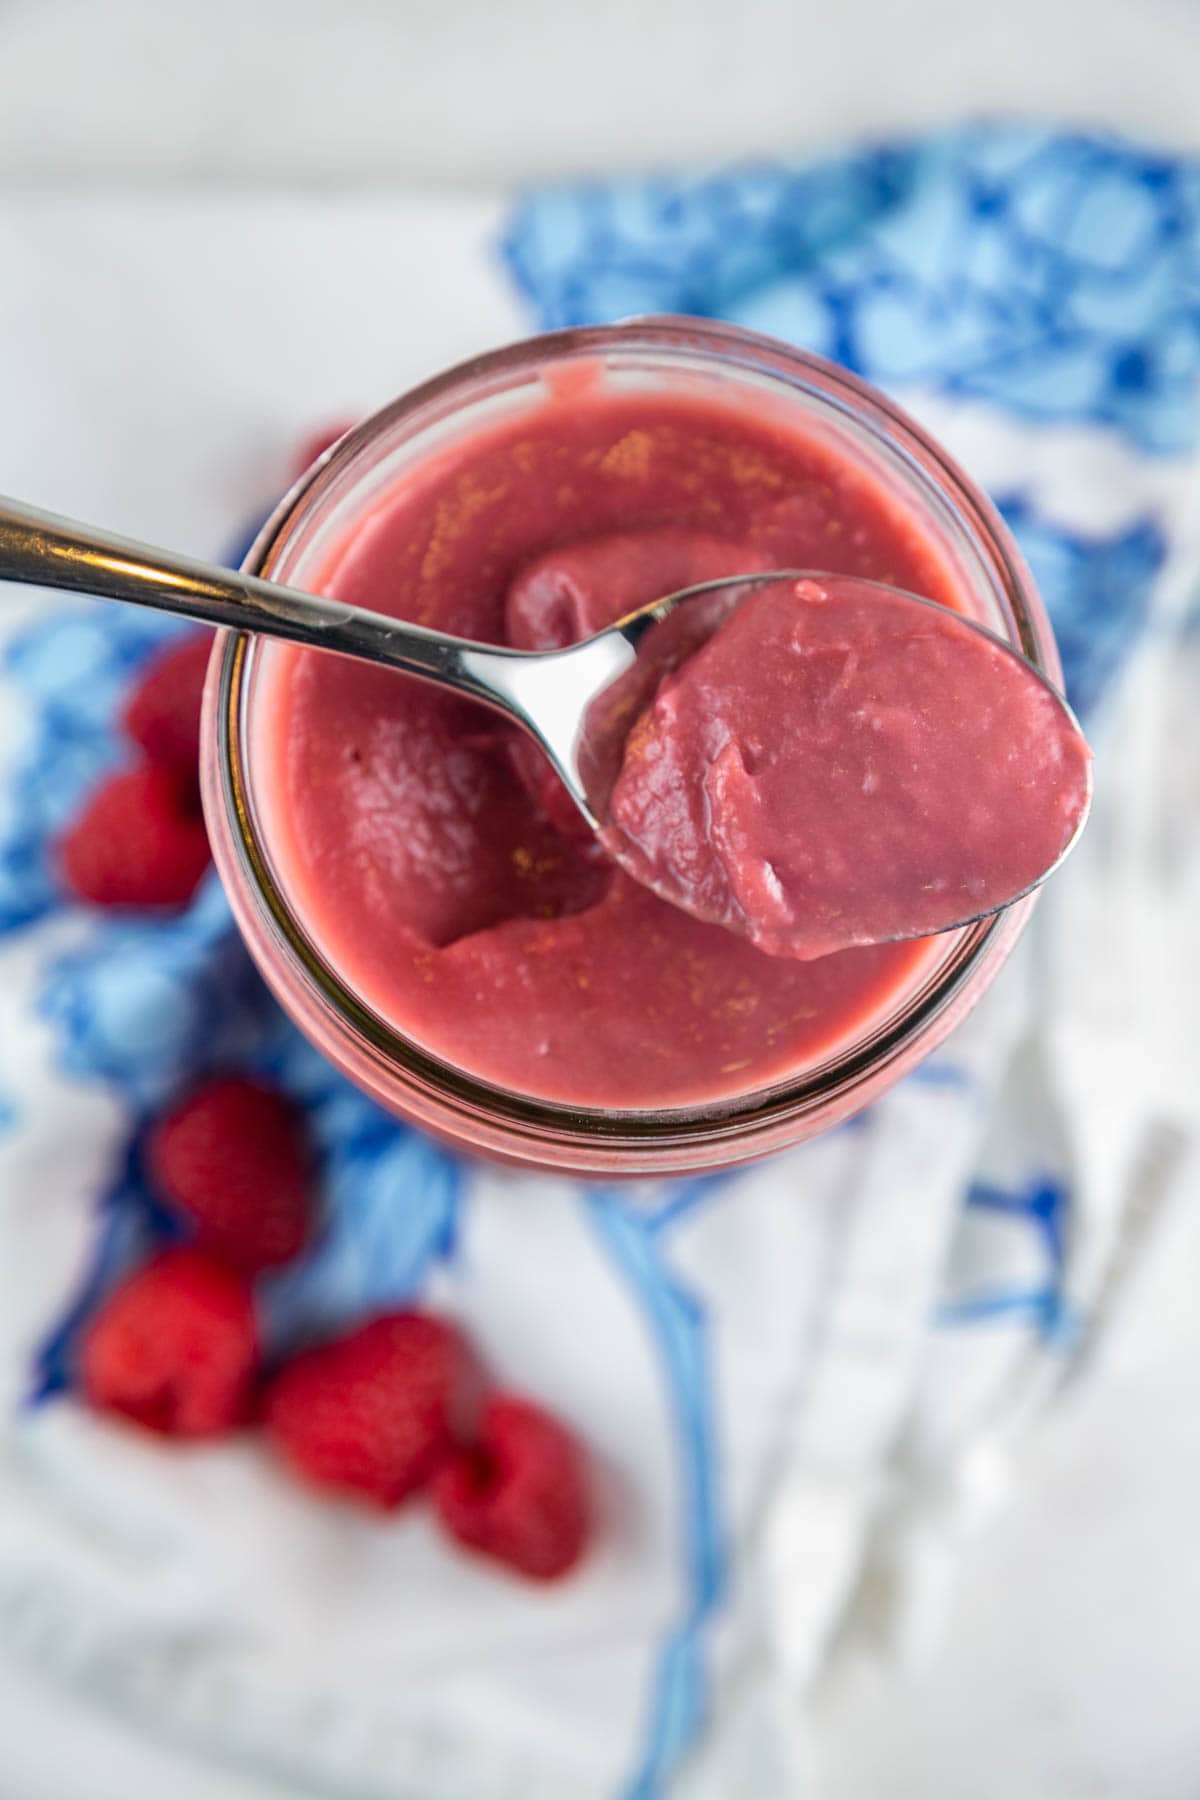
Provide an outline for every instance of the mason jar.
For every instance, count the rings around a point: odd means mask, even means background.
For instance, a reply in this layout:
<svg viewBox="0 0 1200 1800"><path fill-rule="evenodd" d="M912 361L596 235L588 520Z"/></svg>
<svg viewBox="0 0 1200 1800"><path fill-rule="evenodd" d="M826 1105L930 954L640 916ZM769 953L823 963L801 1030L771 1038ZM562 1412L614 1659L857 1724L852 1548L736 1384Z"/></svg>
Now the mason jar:
<svg viewBox="0 0 1200 1800"><path fill-rule="evenodd" d="M497 1085L446 1059L388 1022L321 951L272 852L264 818L262 670L274 650L267 641L227 632L216 643L208 679L202 740L203 799L216 862L246 944L271 988L301 1030L349 1078L385 1107L464 1151L529 1167L603 1178L683 1174L720 1169L794 1144L845 1120L931 1052L979 998L997 973L1029 918L1035 897L934 941L916 979L891 996L831 1056L763 1087L709 1104L622 1110L561 1103ZM885 487L954 569L964 608L1058 683L1061 675L1049 621L1028 572L995 510L974 484L914 422L879 393L831 363L731 325L683 319L652 319L537 337L475 358L396 400L341 439L285 497L248 554L246 570L298 587L312 585L331 541L345 541L383 493L493 420L538 406L547 372L559 377L575 362L656 395L711 393L725 405L770 409L829 440ZM403 705L404 678L397 676L397 705Z"/></svg>

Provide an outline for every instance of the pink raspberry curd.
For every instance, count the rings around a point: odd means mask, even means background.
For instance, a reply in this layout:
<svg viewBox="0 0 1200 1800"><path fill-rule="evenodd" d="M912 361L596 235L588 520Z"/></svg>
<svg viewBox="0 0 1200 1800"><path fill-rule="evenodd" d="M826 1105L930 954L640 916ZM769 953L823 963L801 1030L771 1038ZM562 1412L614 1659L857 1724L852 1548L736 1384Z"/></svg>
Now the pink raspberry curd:
<svg viewBox="0 0 1200 1800"><path fill-rule="evenodd" d="M1073 719L1036 671L956 613L874 585L853 580L778 581L752 592L709 641L666 678L627 736L604 840L632 874L695 915L741 933L770 954L812 959L852 947L943 930L1009 903L1038 882L1068 849L1087 810L1091 754Z"/></svg>
<svg viewBox="0 0 1200 1800"><path fill-rule="evenodd" d="M641 1110L714 1105L817 1067L898 1004L931 965L930 940L868 945L822 955L828 919L798 957L770 955L743 936L670 905L614 864L592 838L538 752L494 714L384 670L287 646L272 646L262 668L256 755L263 834L280 881L318 951L370 1009L426 1050L474 1076L520 1094L590 1109ZM463 635L528 648L556 647L598 629L631 608L692 582L768 567L824 570L893 584L963 612L970 603L949 554L883 480L830 440L779 413L696 393L640 394L577 380L516 417L487 426L396 475L353 529L331 546L314 586L329 595ZM913 663L902 659L892 673L889 704L903 713ZM878 751L881 776L903 747L885 732Z"/></svg>

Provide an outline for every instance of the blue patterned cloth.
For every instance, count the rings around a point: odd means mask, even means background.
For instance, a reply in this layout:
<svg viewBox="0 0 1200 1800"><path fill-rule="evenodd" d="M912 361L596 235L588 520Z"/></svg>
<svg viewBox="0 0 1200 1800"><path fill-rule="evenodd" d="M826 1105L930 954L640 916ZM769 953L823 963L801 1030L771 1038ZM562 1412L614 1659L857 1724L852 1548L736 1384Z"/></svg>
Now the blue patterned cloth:
<svg viewBox="0 0 1200 1800"><path fill-rule="evenodd" d="M1142 153L1107 137L971 128L929 140L862 151L812 167L752 166L730 173L575 187L534 196L514 220L504 248L515 277L547 329L600 322L654 310L733 320L829 356L887 389L930 384L954 396L985 400L1033 419L1111 426L1147 453L1179 452L1197 443L1196 382L1200 374L1200 169L1190 162Z"/></svg>
<svg viewBox="0 0 1200 1800"><path fill-rule="evenodd" d="M267 1073L306 1105L323 1159L328 1218L318 1242L296 1265L261 1282L261 1316L272 1349L422 1294L476 1318L478 1269L545 1295L543 1358L564 1358L566 1337L588 1332L596 1267L619 1294L671 1447L669 1473L657 1473L670 1540L668 1589L631 1635L640 1675L598 1724L586 1708L598 1771L612 1741L619 1764L593 1791L652 1797L720 1706L730 1656L713 1641L714 1622L763 1648L731 1597L731 1574L766 1567L750 1480L810 1455L878 1469L914 1403L916 1319L952 1335L1010 1324L1013 1366L1029 1349L1063 1354L1096 1298L1071 1272L1072 1208L1082 1204L1061 1135L1017 1094L1004 1099L1005 1051L1023 1031L1000 1017L960 1041L854 1126L755 1175L619 1191L548 1184L535 1199L567 1208L578 1224L539 1289L533 1267L486 1263L488 1220L503 1216L516 1244L533 1183L485 1176L386 1116L333 1072L280 1015L247 958L215 881L175 919L73 917L67 937L48 847L86 790L124 754L113 723L132 674L174 627L153 617L70 604L0 637L0 675L25 719L0 795L0 936L35 959L30 1030L48 1031L56 1080L105 1093L124 1119L118 1154L94 1186L94 1245L45 1323L26 1372L30 1404L70 1394L77 1328L119 1272L173 1232L142 1178L141 1145L148 1118L183 1083L209 1067ZM531 195L513 211L501 251L537 326L561 326L654 311L729 318L832 356L887 389L997 416L1010 449L995 491L1054 613L1072 698L1093 720L1155 614L1156 583L1174 531L1159 479L1196 448L1200 342L1200 170L1099 137L982 128L853 154L813 166L764 165L691 177L577 185ZM877 1437L839 1437L864 1396L830 1326L814 1419L777 1425L801 1370L763 1375L761 1342L789 1343L789 1296L774 1293L771 1271L793 1242L799 1190L832 1246L828 1289L809 1297L823 1330L894 1273L900 1311L878 1323ZM1058 501L1044 434L1071 429L1115 445L1137 488L1083 517ZM781 1591L820 1593L828 1572L807 1566L804 1503L791 1507ZM21 1096L0 1091L0 1157L23 1131ZM580 1427L589 1434L588 1393L580 1377ZM794 1640L803 1593L781 1637ZM589 1355L603 1356L607 1315ZM1030 460L1012 458L1014 428Z"/></svg>

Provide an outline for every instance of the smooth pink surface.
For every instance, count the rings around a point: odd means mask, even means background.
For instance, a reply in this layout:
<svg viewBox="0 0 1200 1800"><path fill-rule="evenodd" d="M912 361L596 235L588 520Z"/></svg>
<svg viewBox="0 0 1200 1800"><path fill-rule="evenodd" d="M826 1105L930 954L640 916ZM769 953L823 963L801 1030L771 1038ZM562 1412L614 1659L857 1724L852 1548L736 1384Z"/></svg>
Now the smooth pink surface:
<svg viewBox="0 0 1200 1800"><path fill-rule="evenodd" d="M745 936L772 955L811 959L859 945L944 929L1015 900L1059 860L1078 827L1090 793L1090 752L1069 715L1030 666L953 613L859 582L805 582L759 589L661 688L630 734L611 801L609 838L625 865L667 899Z"/></svg>
<svg viewBox="0 0 1200 1800"><path fill-rule="evenodd" d="M523 1094L594 1107L635 1108L696 1105L747 1092L821 1062L892 1008L932 958L925 942L856 949L808 963L768 956L732 933L689 917L631 879L582 834L535 753L495 716L378 669L275 645L264 662L255 729L258 794L267 846L280 880L320 951L362 998L393 1025L451 1063ZM532 647L566 642L677 586L720 574L770 566L820 567L892 582L953 606L962 602L953 568L902 503L841 451L777 418L701 398L621 395L581 384L397 480L362 527L332 553L317 586L344 599L483 639Z"/></svg>

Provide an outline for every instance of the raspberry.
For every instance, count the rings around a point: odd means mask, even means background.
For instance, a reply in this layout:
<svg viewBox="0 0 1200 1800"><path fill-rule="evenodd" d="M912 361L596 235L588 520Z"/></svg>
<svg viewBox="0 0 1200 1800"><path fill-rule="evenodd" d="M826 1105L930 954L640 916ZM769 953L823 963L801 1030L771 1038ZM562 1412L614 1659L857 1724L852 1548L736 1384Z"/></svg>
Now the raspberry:
<svg viewBox="0 0 1200 1800"><path fill-rule="evenodd" d="M470 1372L466 1347L453 1328L428 1316L402 1312L379 1317L348 1335L301 1352L279 1370L265 1397L265 1424L294 1468L314 1484L355 1494L380 1507L390 1509L427 1483L452 1447L452 1426Z"/></svg>
<svg viewBox="0 0 1200 1800"><path fill-rule="evenodd" d="M288 471L289 485L299 479L321 455L351 429L356 421L343 419L326 425L313 431L301 440L289 464Z"/></svg>
<svg viewBox="0 0 1200 1800"><path fill-rule="evenodd" d="M484 1409L477 1445L462 1450L436 1475L433 1496L442 1525L457 1541L538 1580L553 1580L566 1574L581 1558L589 1532L584 1454L565 1427L537 1406L521 1399L500 1394L492 1397Z"/></svg>
<svg viewBox="0 0 1200 1800"><path fill-rule="evenodd" d="M174 1247L126 1277L91 1319L80 1348L80 1375L84 1393L93 1406L126 1415L147 1428L169 1436L202 1437L226 1432L247 1420L258 1347L250 1291L244 1280L199 1250Z"/></svg>
<svg viewBox="0 0 1200 1800"><path fill-rule="evenodd" d="M198 1242L235 1265L250 1270L281 1264L296 1255L310 1235L313 1213L312 1161L301 1114L281 1092L246 1077L229 1076L210 1080L195 1089L152 1127L146 1144L146 1165L153 1187L172 1208L197 1226Z"/></svg>
<svg viewBox="0 0 1200 1800"><path fill-rule="evenodd" d="M199 737L202 696L214 634L206 631L165 649L150 660L126 702L122 715L123 728L131 740L142 748L149 760L197 776L199 757Z"/></svg>
<svg viewBox="0 0 1200 1800"><path fill-rule="evenodd" d="M173 770L148 764L112 775L94 791L58 844L59 865L66 885L78 897L104 907L178 907L188 901L210 863L210 849L194 786Z"/></svg>

